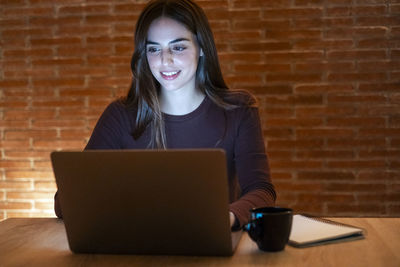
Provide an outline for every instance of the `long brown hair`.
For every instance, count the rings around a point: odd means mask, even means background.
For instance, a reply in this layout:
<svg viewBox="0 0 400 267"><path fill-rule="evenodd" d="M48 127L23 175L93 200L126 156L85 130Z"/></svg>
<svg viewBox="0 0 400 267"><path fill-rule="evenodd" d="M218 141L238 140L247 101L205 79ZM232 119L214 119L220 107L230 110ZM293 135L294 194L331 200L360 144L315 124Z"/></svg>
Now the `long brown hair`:
<svg viewBox="0 0 400 267"><path fill-rule="evenodd" d="M146 55L146 49L147 33L152 22L156 19L162 17L168 17L182 24L195 35L199 47L203 52L203 56L199 57L196 75L196 88L206 95L216 104L226 109L230 109L238 106L226 100L226 96L234 92L229 90L223 78L218 59L217 52L212 32L205 14L201 7L191 0L153 0L148 3L139 17L136 26L134 43L135 47L131 62L131 67L133 75L131 87L127 95L124 100L125 105L136 110L135 128L132 134L135 139L139 138L149 125L151 128L151 140L149 146L155 148L167 148L163 117L160 107L159 99L160 87L159 83L153 76L150 70ZM254 103L254 99L250 102Z"/></svg>

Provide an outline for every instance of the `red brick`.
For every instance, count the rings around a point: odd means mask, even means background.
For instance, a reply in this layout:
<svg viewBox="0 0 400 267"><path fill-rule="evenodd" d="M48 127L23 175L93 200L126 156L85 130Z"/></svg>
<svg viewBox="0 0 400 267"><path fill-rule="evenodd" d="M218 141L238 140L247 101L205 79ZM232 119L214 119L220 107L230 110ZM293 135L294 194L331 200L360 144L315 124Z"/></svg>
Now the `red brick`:
<svg viewBox="0 0 400 267"><path fill-rule="evenodd" d="M25 129L27 128L29 124L28 121L11 121L4 120L0 121L0 130L1 128L18 129Z"/></svg>
<svg viewBox="0 0 400 267"><path fill-rule="evenodd" d="M362 60L381 59L386 57L386 51L381 49L382 50L348 50L328 51L327 55L328 59L339 60Z"/></svg>
<svg viewBox="0 0 400 267"><path fill-rule="evenodd" d="M234 71L242 73L244 72L248 72L252 73L259 72L266 73L264 72L271 73L282 73L282 72L286 73L290 73L291 69L291 68L290 64L256 64L252 63L254 64L235 64L234 69Z"/></svg>
<svg viewBox="0 0 400 267"><path fill-rule="evenodd" d="M35 67L44 67L53 68L56 66L69 66L76 65L74 66L82 65L83 63L83 59L81 58L65 58L63 59L44 59L32 60L32 65Z"/></svg>
<svg viewBox="0 0 400 267"><path fill-rule="evenodd" d="M302 138L307 138L322 137L320 136L327 137L346 137L350 138L355 137L355 131L351 129L346 129L326 128L315 128L311 129L297 129L296 132L296 136Z"/></svg>
<svg viewBox="0 0 400 267"><path fill-rule="evenodd" d="M0 181L0 189L6 189L17 190L24 189L28 190L33 188L32 186L32 182L30 181L24 181L12 180L8 180L6 181ZM0 199L2 199L1 196Z"/></svg>
<svg viewBox="0 0 400 267"><path fill-rule="evenodd" d="M395 26L399 25L400 21L400 20L399 16L394 15L392 16L368 16L356 18L356 25L363 26L379 26L384 25L388 26L392 25Z"/></svg>
<svg viewBox="0 0 400 267"><path fill-rule="evenodd" d="M350 205L337 204L331 203L327 205L328 213L329 214L334 214L346 216L353 216L356 214L361 214L365 216L372 215L378 216L379 215L384 214L385 210L385 206L382 203L378 202L374 204L369 203L367 204L348 204Z"/></svg>
<svg viewBox="0 0 400 267"><path fill-rule="evenodd" d="M97 68L91 67L93 68L82 68L78 67L70 68L66 67L64 68L60 68L59 71L60 76L75 76L82 77L83 75L87 75L93 77L98 77L110 75L110 70L106 68L101 67ZM66 91L62 89L61 89L60 91ZM83 86L79 88L81 90Z"/></svg>
<svg viewBox="0 0 400 267"><path fill-rule="evenodd" d="M367 73L356 72L352 73L333 73L328 75L328 80L331 81L340 81L344 82L355 81L383 81L387 80L387 74L383 72L377 73L378 72L371 73Z"/></svg>
<svg viewBox="0 0 400 267"><path fill-rule="evenodd" d="M54 202L52 201L48 201L49 200L45 201L36 201L34 202L34 206L35 210L43 210L47 212L42 216L49 217L49 215L47 213L50 211L48 210L53 211L54 206Z"/></svg>
<svg viewBox="0 0 400 267"><path fill-rule="evenodd" d="M137 19L139 15L137 14L133 14L129 13L129 15L123 15L119 14L118 16L114 15L107 14L97 15L87 15L86 18L86 22L90 25L102 25L100 24L108 25L118 22L118 23L122 23L126 22L134 24Z"/></svg>
<svg viewBox="0 0 400 267"><path fill-rule="evenodd" d="M329 48L333 49L337 49L341 48L344 49L348 49L354 46L354 41L352 40L325 40L319 39L311 40L313 39L309 40L302 40L296 41L295 45L294 46L295 49L329 49Z"/></svg>
<svg viewBox="0 0 400 267"><path fill-rule="evenodd" d="M253 31L248 30L246 31L237 31L233 32L221 31L214 31L214 36L217 41L220 39L223 40L230 40L232 43L236 41L240 41L240 42L245 39L247 41L252 39L257 40L261 38L261 34L260 31L253 30Z"/></svg>
<svg viewBox="0 0 400 267"><path fill-rule="evenodd" d="M27 87L28 83L28 80L16 80L12 79L14 80L0 80L0 89L1 87L3 88L7 87L8 88L13 87L11 88L18 87Z"/></svg>
<svg viewBox="0 0 400 267"><path fill-rule="evenodd" d="M372 115L377 116L381 115L386 116L384 115L389 116L393 114L395 114L396 106L386 106L382 105L380 106L376 105L378 106L370 107L371 108L363 107L359 108L359 112L362 114L367 115Z"/></svg>
<svg viewBox="0 0 400 267"><path fill-rule="evenodd" d="M34 120L32 123L32 129L41 128L45 129L58 128L81 128L85 127L85 121L76 119L74 120L56 119L58 120Z"/></svg>
<svg viewBox="0 0 400 267"><path fill-rule="evenodd" d="M25 171L21 170L19 171L6 171L5 174L6 179L54 179L53 172L51 171L46 171L48 172L42 171L33 171L27 170ZM9 199L13 198L12 197L8 195ZM8 193L11 194L11 192Z"/></svg>
<svg viewBox="0 0 400 267"><path fill-rule="evenodd" d="M275 117L273 118L282 117L286 117L292 115L294 115L294 109L290 108L274 107L268 107L263 110L262 115L264 115L267 117Z"/></svg>
<svg viewBox="0 0 400 267"><path fill-rule="evenodd" d="M39 192L31 191L27 191L25 192L8 192L7 195L8 199L11 200L29 200L33 199L38 200L44 200L53 199L54 195L54 193L52 192Z"/></svg>
<svg viewBox="0 0 400 267"><path fill-rule="evenodd" d="M90 130L86 129L61 129L60 132L60 138L65 139L76 139L81 140L86 144L88 140L84 140L85 138L87 139L89 138L94 126L98 119L98 115L95 120L92 122L89 121L89 127L91 128ZM76 137L78 136L79 138Z"/></svg>
<svg viewBox="0 0 400 267"><path fill-rule="evenodd" d="M83 47L79 45L66 46L58 47L57 50L57 55L61 56L62 57L70 57L74 56L79 57L83 54L94 55L98 56L101 55L106 55L108 56L112 54L112 46L108 44L105 45L101 44L97 44L95 45L90 46L86 47ZM99 67L105 67L103 66L96 66Z"/></svg>
<svg viewBox="0 0 400 267"><path fill-rule="evenodd" d="M396 92L400 90L400 83L395 83L397 82L393 83L362 83L359 85L359 89L360 91L369 92Z"/></svg>
<svg viewBox="0 0 400 267"><path fill-rule="evenodd" d="M5 160L1 160L0 163L0 168L10 169L14 169L29 168L31 167L31 165L30 161L23 161Z"/></svg>
<svg viewBox="0 0 400 267"><path fill-rule="evenodd" d="M74 36L79 37L83 35L90 36L94 36L103 35L106 33L111 33L111 27L107 25L60 25L56 31L57 35L60 36Z"/></svg>
<svg viewBox="0 0 400 267"><path fill-rule="evenodd" d="M220 63L225 62L230 63L234 61L235 62L246 62L250 60L253 62L261 62L262 60L262 53L258 52L254 52L252 53L248 52L244 53L240 52L231 52L229 53L219 53L219 60L222 62Z"/></svg>
<svg viewBox="0 0 400 267"><path fill-rule="evenodd" d="M86 143L82 140L38 140L33 142L33 148L36 149L47 149L51 150L62 149L72 149L81 150L85 147Z"/></svg>
<svg viewBox="0 0 400 267"><path fill-rule="evenodd" d="M310 139L306 140L302 139L292 140L267 140L267 145L268 149L309 149L311 150L316 149L320 149L323 145L324 141L322 139L318 139L314 138L315 139Z"/></svg>
<svg viewBox="0 0 400 267"><path fill-rule="evenodd" d="M256 94L278 95L282 95L291 94L293 91L291 86L285 85L268 85L264 86L259 86L261 87L255 86L245 86L239 89L246 89Z"/></svg>
<svg viewBox="0 0 400 267"><path fill-rule="evenodd" d="M365 159L384 158L388 158L386 159L393 158L400 158L400 150L363 150L359 151L359 157Z"/></svg>
<svg viewBox="0 0 400 267"><path fill-rule="evenodd" d="M78 16L74 16L62 17L58 18L47 16L49 17L33 17L29 18L29 23L31 26L42 27L47 28L45 27L58 26L69 24L75 24L79 25L83 19L83 15L82 17Z"/></svg>
<svg viewBox="0 0 400 267"><path fill-rule="evenodd" d="M295 183L291 182L284 182L280 181L275 183L277 191L278 192L282 191L285 192L306 192L319 191L323 189L323 185L316 183L312 183L308 182L296 181Z"/></svg>
<svg viewBox="0 0 400 267"><path fill-rule="evenodd" d="M277 9L268 9L263 13L265 18L277 18L288 17L292 18L299 17L321 17L323 13L323 12L322 8L316 8L308 7L310 8L305 7L303 8L297 8Z"/></svg>
<svg viewBox="0 0 400 267"><path fill-rule="evenodd" d="M254 29L261 30L270 29L274 29L278 27L282 29L289 29L291 25L290 20L282 18L283 19L277 20L256 20L249 18L251 19L245 20L235 20L233 26L233 30L246 30L251 29L256 30Z"/></svg>
<svg viewBox="0 0 400 267"><path fill-rule="evenodd" d="M41 100L33 101L32 105L36 108L40 108L47 107L45 108L52 107L74 107L72 106L79 107L83 107L84 105L84 101L82 100L66 100L62 99L58 100L59 99L52 99L54 100L48 99L50 100Z"/></svg>
<svg viewBox="0 0 400 267"><path fill-rule="evenodd" d="M355 89L353 85L349 84L338 84L340 85L334 84L330 85L326 84L314 84L310 85L297 85L295 88L295 92L300 93L319 93L340 92L351 92ZM309 65L310 64L304 64L300 63L300 64L296 64L296 66L298 65L302 68ZM322 63L320 64L316 64L316 69L317 67L318 66L323 66L326 64Z"/></svg>
<svg viewBox="0 0 400 267"><path fill-rule="evenodd" d="M296 71L300 72L313 73L324 73L329 72L333 73L338 72L350 72L355 70L355 66L354 63L350 62L333 62L331 63L298 63L295 65Z"/></svg>
<svg viewBox="0 0 400 267"><path fill-rule="evenodd" d="M339 148L344 148L353 147L354 149L364 147L382 147L386 146L386 142L385 137L379 138L380 137L370 138L360 138L360 137L356 139L340 138L328 138L327 141L327 147L331 147L336 149Z"/></svg>
<svg viewBox="0 0 400 267"><path fill-rule="evenodd" d="M333 203L337 204L340 203L346 205L357 202L356 201L356 197L352 194L346 194L342 193L336 194L323 194L310 193L306 194L299 194L298 197L298 201L301 203L308 203L312 204L323 203Z"/></svg>
<svg viewBox="0 0 400 267"><path fill-rule="evenodd" d="M52 169L52 166L50 160L34 160L33 163L34 168L35 170L44 169L48 170ZM46 182L44 183L48 183L50 182Z"/></svg>
<svg viewBox="0 0 400 267"><path fill-rule="evenodd" d="M84 79L82 78L60 78L56 79L49 79L37 80L33 80L33 86L38 87L52 87L50 88L59 87L66 87L83 86L84 84Z"/></svg>
<svg viewBox="0 0 400 267"><path fill-rule="evenodd" d="M329 106L327 107L296 107L296 115L299 117L320 117L331 116L329 117L336 116L350 116L355 114L356 112L356 108L352 106Z"/></svg>
<svg viewBox="0 0 400 267"><path fill-rule="evenodd" d="M0 210L16 210L27 209L31 209L32 207L32 206L31 202L13 201L0 201Z"/></svg>
<svg viewBox="0 0 400 267"><path fill-rule="evenodd" d="M384 118L376 117L348 117L346 118L328 118L327 121L327 125L330 126L345 126L343 127L349 126L353 126L353 127L357 126L368 127L366 126L374 127L381 126L385 125L385 120Z"/></svg>
<svg viewBox="0 0 400 267"><path fill-rule="evenodd" d="M271 178L272 176L274 181L288 180L292 179L292 175L291 173L280 170L281 171L272 171L271 174Z"/></svg>
<svg viewBox="0 0 400 267"><path fill-rule="evenodd" d="M45 130L9 130L5 131L5 138L8 140L19 140L29 138L39 138L41 139L54 138L58 135L56 130L51 130L47 129Z"/></svg>
<svg viewBox="0 0 400 267"><path fill-rule="evenodd" d="M261 42L247 42L235 43L231 45L233 51L238 51L242 52L244 51L248 52L261 51L271 51L284 50L288 50L292 48L292 45L287 41L288 42L277 41L273 41L265 42L267 41L263 41ZM285 54L287 53L283 54L273 55L276 57L284 57L287 59L292 58L288 56ZM311 57L316 57L316 55L312 53L306 53Z"/></svg>
<svg viewBox="0 0 400 267"><path fill-rule="evenodd" d="M321 38L322 36L322 31L320 30L298 30L300 29L292 30L288 30L276 29L278 30L267 29L265 35L266 35L266 39L276 40L297 39L314 39Z"/></svg>
<svg viewBox="0 0 400 267"><path fill-rule="evenodd" d="M331 182L333 183L326 184L324 185L324 189L328 192L345 192L351 190L349 191L366 192L384 192L386 188L386 185L381 183L371 183L373 182L365 183L347 183L343 182L339 183L335 182L336 183Z"/></svg>
<svg viewBox="0 0 400 267"><path fill-rule="evenodd" d="M84 14L97 13L110 13L111 9L110 5L81 5L79 6L61 6L58 11L59 16L63 16L73 14L79 14L86 13Z"/></svg>
<svg viewBox="0 0 400 267"><path fill-rule="evenodd" d="M9 110L4 113L4 119L11 120L22 120L20 119L26 120L26 118L46 119L53 118L54 118L56 113L54 109L35 109L31 110L13 109L14 110Z"/></svg>
<svg viewBox="0 0 400 267"><path fill-rule="evenodd" d="M275 52L267 53L266 56L266 60L269 62L277 61L280 63L284 62L288 62L304 60L320 60L324 57L323 52L319 51L312 52L304 51L305 52L300 51L296 51L294 52Z"/></svg>
<svg viewBox="0 0 400 267"><path fill-rule="evenodd" d="M380 180L385 181L395 181L399 179L400 179L400 172L398 171L389 171L381 170L383 171L369 170L360 170L357 175L357 180L362 181L376 181Z"/></svg>
<svg viewBox="0 0 400 267"><path fill-rule="evenodd" d="M293 153L289 151L281 151L269 150L268 153L269 158L277 160L276 159L282 160L283 159L289 160L293 157Z"/></svg>
<svg viewBox="0 0 400 267"><path fill-rule="evenodd" d="M328 96L328 103L385 103L386 101L386 97L382 95L358 95L332 94Z"/></svg>
<svg viewBox="0 0 400 267"><path fill-rule="evenodd" d="M355 176L354 173L341 171L342 172L334 171L299 171L297 175L297 179L307 181L351 181L355 180Z"/></svg>
<svg viewBox="0 0 400 267"><path fill-rule="evenodd" d="M10 159L25 159L29 158L38 159L48 159L50 156L50 151L35 151L24 148L22 148L22 150L5 151L4 154L5 154L5 158Z"/></svg>
<svg viewBox="0 0 400 267"><path fill-rule="evenodd" d="M327 167L329 168L336 169L334 168L347 169L380 169L386 167L386 163L385 160L380 160L376 159L378 160L356 160L336 161L332 161L328 162Z"/></svg>
<svg viewBox="0 0 400 267"><path fill-rule="evenodd" d="M9 100L11 101L0 100L0 108L24 108L28 106L28 102L27 101L19 100Z"/></svg>
<svg viewBox="0 0 400 267"><path fill-rule="evenodd" d="M233 7L236 8L247 8L266 7L277 7L284 6L282 7L290 6L291 2L292 1L286 0L279 0L268 2L268 4L266 4L266 2L262 0L233 0Z"/></svg>
<svg viewBox="0 0 400 267"><path fill-rule="evenodd" d="M23 70L6 70L4 71L4 75L9 77L12 78L24 78L28 76L37 77L43 76L46 77L50 77L55 75L55 70L53 69L48 69L36 68L34 69L30 68L26 68ZM28 92L25 89L25 96L30 92Z"/></svg>
<svg viewBox="0 0 400 267"><path fill-rule="evenodd" d="M312 118L308 119L308 118L297 119L271 118L267 120L267 125L277 127L275 126L285 127L289 126L306 127L314 127L322 124L322 120L317 118Z"/></svg>
<svg viewBox="0 0 400 267"><path fill-rule="evenodd" d="M30 145L29 140L0 140L0 148L3 149L17 149L21 147L29 147Z"/></svg>

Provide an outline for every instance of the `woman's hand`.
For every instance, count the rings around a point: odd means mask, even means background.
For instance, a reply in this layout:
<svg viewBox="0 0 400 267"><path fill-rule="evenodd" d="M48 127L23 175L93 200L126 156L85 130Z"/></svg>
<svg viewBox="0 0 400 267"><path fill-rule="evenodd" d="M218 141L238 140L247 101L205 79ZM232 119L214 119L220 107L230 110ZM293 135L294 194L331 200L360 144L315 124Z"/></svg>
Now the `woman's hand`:
<svg viewBox="0 0 400 267"><path fill-rule="evenodd" d="M230 226L232 227L234 224L236 219L235 215L231 212L229 212L230 218Z"/></svg>

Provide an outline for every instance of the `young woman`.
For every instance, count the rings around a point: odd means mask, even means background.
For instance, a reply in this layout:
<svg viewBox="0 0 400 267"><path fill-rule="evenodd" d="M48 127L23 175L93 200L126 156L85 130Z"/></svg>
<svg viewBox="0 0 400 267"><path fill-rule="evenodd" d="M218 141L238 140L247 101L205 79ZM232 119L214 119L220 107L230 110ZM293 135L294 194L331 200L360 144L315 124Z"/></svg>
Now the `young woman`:
<svg viewBox="0 0 400 267"><path fill-rule="evenodd" d="M132 84L127 96L110 104L100 118L85 149L141 149L200 148L222 148L226 151L230 194L230 212L232 229L238 229L248 221L251 208L274 205L276 196L274 188L270 181L269 171L258 112L254 98L246 92L229 90L222 77L213 36L206 17L202 9L191 0L156 0L150 2L143 10L137 22L135 34L135 49L131 63L133 78ZM62 217L56 194L55 203L55 210L58 217Z"/></svg>

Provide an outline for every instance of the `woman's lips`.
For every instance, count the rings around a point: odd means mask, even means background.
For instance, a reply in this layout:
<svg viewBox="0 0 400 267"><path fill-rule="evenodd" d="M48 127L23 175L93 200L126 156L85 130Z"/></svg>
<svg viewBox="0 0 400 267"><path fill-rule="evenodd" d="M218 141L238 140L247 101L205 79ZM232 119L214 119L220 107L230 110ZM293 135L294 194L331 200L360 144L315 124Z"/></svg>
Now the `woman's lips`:
<svg viewBox="0 0 400 267"><path fill-rule="evenodd" d="M169 80L173 80L177 78L179 75L181 71L171 71L169 72L160 72L161 75L163 79Z"/></svg>

